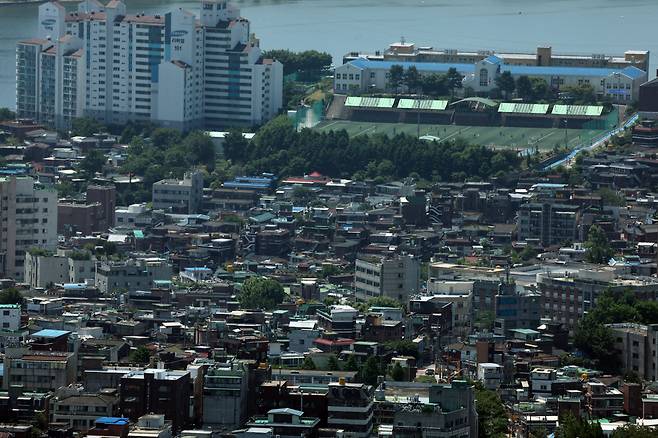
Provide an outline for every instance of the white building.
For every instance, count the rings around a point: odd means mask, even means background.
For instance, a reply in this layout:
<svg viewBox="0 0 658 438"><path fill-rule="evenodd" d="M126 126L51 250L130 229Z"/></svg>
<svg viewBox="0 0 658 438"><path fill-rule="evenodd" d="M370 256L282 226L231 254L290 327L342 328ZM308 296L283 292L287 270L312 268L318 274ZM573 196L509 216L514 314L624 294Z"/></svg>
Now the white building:
<svg viewBox="0 0 658 438"><path fill-rule="evenodd" d="M494 363L479 363L477 370L477 376L478 380L482 382L485 388L492 390L497 390L500 386L503 380L503 368L501 365Z"/></svg>
<svg viewBox="0 0 658 438"><path fill-rule="evenodd" d="M313 341L319 337L321 332L319 328L316 320L301 320L299 321L291 321L289 324L289 331L288 335L289 345L288 349L292 352L301 353L308 352L309 348L314 347Z"/></svg>
<svg viewBox="0 0 658 438"><path fill-rule="evenodd" d="M95 261L90 256L84 257L73 256L73 257L63 254L57 254L45 253L41 251L28 251L25 256L25 267L24 282L28 284L33 288L44 288L50 285L69 283L83 283L88 279L93 279L95 276Z"/></svg>
<svg viewBox="0 0 658 438"><path fill-rule="evenodd" d="M5 331L15 331L19 329L21 325L21 306L18 304L0 304L0 330Z"/></svg>
<svg viewBox="0 0 658 438"><path fill-rule="evenodd" d="M25 253L31 248L39 248L54 252L57 246L57 194L55 190L46 188L29 177L7 177L0 179L0 216L2 224L0 235L0 268L4 277L22 281L24 276L24 269Z"/></svg>
<svg viewBox="0 0 658 438"><path fill-rule="evenodd" d="M104 6L96 1L87 0L78 4L77 11L67 13L61 4L53 1L39 6L38 38L20 42L17 47L17 108L19 117L28 117L60 127L68 127L73 117L90 116L105 122L118 124L133 120L149 121L184 130L201 127L218 128L239 125L259 125L274 116L282 106L282 65L276 61L263 59L258 40L251 35L249 21L239 16L239 10L224 0L200 0L200 17L181 9L159 15L127 14L125 4L119 0L113 0Z"/></svg>
<svg viewBox="0 0 658 438"><path fill-rule="evenodd" d="M447 281L430 278L427 283L427 291L430 296L437 299L441 302L452 303L452 320L453 334L457 336L467 336L470 332L472 317L472 312L473 290L474 282L470 281Z"/></svg>
<svg viewBox="0 0 658 438"><path fill-rule="evenodd" d="M647 81L647 73L634 66L629 66L622 68L543 66L511 65L505 64L503 59L494 55L473 63L442 63L426 62L382 61L360 58L346 63L336 68L334 76L334 89L336 93L349 94L357 94L373 90L390 91L388 75L392 65L400 65L405 70L414 65L422 76L433 74L446 74L450 68L454 68L464 77L462 83L463 88L471 87L475 93L486 93L496 88L496 78L508 70L515 80L522 76L544 79L550 87L558 91L566 87L582 85L591 85L599 98L607 97L617 102L627 102L636 100L639 95L639 86Z"/></svg>
<svg viewBox="0 0 658 438"><path fill-rule="evenodd" d="M150 211L145 203L143 204L132 204L127 207L118 206L115 210L115 221L114 226L118 227L139 228L143 228L151 225L151 219Z"/></svg>
<svg viewBox="0 0 658 438"><path fill-rule="evenodd" d="M420 264L418 260L410 256L405 255L392 258L385 258L370 256L360 256L355 263L355 298L366 301L374 297L385 296L395 299L402 303L407 303L410 295L414 295L419 291L420 281Z"/></svg>
<svg viewBox="0 0 658 438"><path fill-rule="evenodd" d="M166 179L154 183L152 189L152 198L153 208L157 210L166 210L175 213L190 214L197 213L202 200L203 190L203 177L200 171L196 171L186 173L183 179Z"/></svg>
<svg viewBox="0 0 658 438"><path fill-rule="evenodd" d="M172 274L171 266L166 260L155 257L146 258L132 259L125 262L104 262L100 263L96 266L95 285L102 294L106 294L118 291L124 291L133 292L139 290L148 290L154 286L154 282L160 280L171 280Z"/></svg>

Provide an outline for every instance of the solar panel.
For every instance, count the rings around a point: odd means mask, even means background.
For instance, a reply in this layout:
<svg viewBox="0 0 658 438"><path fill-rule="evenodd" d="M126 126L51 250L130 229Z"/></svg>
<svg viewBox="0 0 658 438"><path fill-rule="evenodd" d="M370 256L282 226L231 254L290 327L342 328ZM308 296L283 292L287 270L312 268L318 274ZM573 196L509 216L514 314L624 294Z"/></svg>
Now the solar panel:
<svg viewBox="0 0 658 438"><path fill-rule="evenodd" d="M553 115L577 116L590 117L597 117L601 115L603 110L603 106L572 105L554 105L552 112Z"/></svg>
<svg viewBox="0 0 658 438"><path fill-rule="evenodd" d="M550 105L546 104L519 103L509 102L505 102L500 104L498 112L501 113L531 114L546 114Z"/></svg>
<svg viewBox="0 0 658 438"><path fill-rule="evenodd" d="M379 108L392 108L394 103L394 98L384 98L367 96L365 97L352 96L348 96L345 103L345 106L352 107Z"/></svg>
<svg viewBox="0 0 658 438"><path fill-rule="evenodd" d="M445 110L448 104L448 101L444 100L416 99L400 99L397 106L398 109L415 109L426 110L441 111Z"/></svg>

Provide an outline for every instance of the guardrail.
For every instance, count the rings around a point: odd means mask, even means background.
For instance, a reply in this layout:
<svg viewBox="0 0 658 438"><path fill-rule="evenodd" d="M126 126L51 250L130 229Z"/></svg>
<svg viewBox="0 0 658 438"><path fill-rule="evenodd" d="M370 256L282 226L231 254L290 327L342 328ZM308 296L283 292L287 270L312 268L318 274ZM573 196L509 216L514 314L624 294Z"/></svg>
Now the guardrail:
<svg viewBox="0 0 658 438"><path fill-rule="evenodd" d="M543 168L542 170L551 170L573 159L579 153L585 150L591 150L601 145L613 137L636 123L639 118L639 114L634 114L620 127L614 129L598 137L593 138L590 145L582 144L573 149L567 156Z"/></svg>

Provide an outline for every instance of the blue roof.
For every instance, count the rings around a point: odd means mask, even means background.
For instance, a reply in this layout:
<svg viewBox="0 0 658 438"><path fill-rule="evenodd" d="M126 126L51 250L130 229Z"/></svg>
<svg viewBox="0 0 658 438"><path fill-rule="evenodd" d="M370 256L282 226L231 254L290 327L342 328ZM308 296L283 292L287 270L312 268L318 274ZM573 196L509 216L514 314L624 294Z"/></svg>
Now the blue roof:
<svg viewBox="0 0 658 438"><path fill-rule="evenodd" d="M96 423L105 424L113 424L124 425L129 424L129 420L128 418L116 417L100 417L95 420Z"/></svg>
<svg viewBox="0 0 658 438"><path fill-rule="evenodd" d="M547 66L531 66L509 65L501 64L501 71L508 71L513 75L519 76L523 75L532 76L591 76L606 77L614 73L620 73L634 79L640 78L647 73L633 66L630 66L623 69L607 68L571 67ZM364 58L359 58L348 63L360 69L383 69L387 70L394 65L399 65L406 69L411 66L415 66L419 71L440 72L447 72L451 67L463 74L475 72L475 64L451 63L411 62L387 61L377 61ZM499 64L503 61L499 57L492 55L484 59L494 63Z"/></svg>
<svg viewBox="0 0 658 438"><path fill-rule="evenodd" d="M70 331L59 330L49 329L45 329L40 331L36 332L31 335L33 337L56 338L62 336L67 335L71 333Z"/></svg>
<svg viewBox="0 0 658 438"><path fill-rule="evenodd" d="M188 267L183 269L185 269L185 271L191 271L189 272L197 271L204 272L211 271L211 269L206 267Z"/></svg>
<svg viewBox="0 0 658 438"><path fill-rule="evenodd" d="M67 283L62 286L66 290L85 290L88 286L84 283Z"/></svg>
<svg viewBox="0 0 658 438"><path fill-rule="evenodd" d="M634 67L628 67L624 69L604 68L572 67L540 66L528 66L506 65L501 65L501 71L508 71L513 75L542 76L584 76L582 77L590 76L607 77L614 73L622 73L632 78L639 77L645 73L641 70ZM636 71L626 71L632 69L639 71L639 76Z"/></svg>
<svg viewBox="0 0 658 438"><path fill-rule="evenodd" d="M396 65L400 65L405 69L411 66L415 66L420 71L443 72L447 72L450 68L454 68L461 73L473 73L475 69L475 64L455 63L440 63L420 62L378 61L369 60L365 58L360 58L349 62L353 66L364 69L367 68L390 69L391 66Z"/></svg>

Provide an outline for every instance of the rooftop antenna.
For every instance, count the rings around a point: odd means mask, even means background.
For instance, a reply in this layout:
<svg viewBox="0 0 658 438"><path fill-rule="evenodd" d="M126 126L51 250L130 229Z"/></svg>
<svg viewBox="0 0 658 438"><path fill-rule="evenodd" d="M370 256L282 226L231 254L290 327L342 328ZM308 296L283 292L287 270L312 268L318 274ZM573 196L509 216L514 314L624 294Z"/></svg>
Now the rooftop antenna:
<svg viewBox="0 0 658 438"><path fill-rule="evenodd" d="M400 40L401 44L405 44L405 37L403 36L402 35Z"/></svg>

